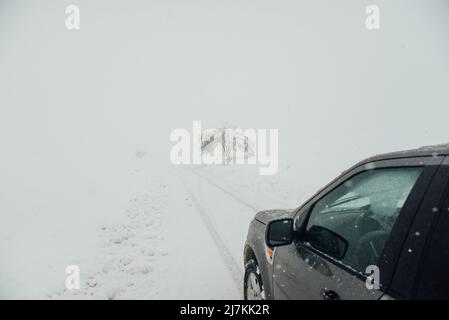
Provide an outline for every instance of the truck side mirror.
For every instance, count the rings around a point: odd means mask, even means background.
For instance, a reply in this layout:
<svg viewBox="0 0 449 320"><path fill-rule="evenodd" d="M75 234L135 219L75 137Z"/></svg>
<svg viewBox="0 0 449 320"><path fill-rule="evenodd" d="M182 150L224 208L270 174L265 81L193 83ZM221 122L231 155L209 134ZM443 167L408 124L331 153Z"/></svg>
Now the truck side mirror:
<svg viewBox="0 0 449 320"><path fill-rule="evenodd" d="M270 222L267 227L266 238L267 245L270 247L274 247L279 246L291 244L293 240L293 219L283 219L279 220L275 220Z"/></svg>

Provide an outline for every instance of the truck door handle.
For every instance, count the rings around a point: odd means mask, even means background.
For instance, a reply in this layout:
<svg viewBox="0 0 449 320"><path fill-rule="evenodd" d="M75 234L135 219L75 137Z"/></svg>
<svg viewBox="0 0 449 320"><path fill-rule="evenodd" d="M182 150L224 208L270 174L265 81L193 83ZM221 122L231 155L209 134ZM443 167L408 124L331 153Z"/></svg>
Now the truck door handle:
<svg viewBox="0 0 449 320"><path fill-rule="evenodd" d="M324 288L321 292L321 295L324 300L340 300L340 298L338 294L335 291Z"/></svg>

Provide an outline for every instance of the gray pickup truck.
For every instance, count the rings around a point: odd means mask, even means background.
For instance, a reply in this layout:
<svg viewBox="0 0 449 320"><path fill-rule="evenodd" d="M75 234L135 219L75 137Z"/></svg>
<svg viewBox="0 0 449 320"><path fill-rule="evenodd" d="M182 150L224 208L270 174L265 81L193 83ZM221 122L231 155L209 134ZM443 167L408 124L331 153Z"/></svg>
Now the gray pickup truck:
<svg viewBox="0 0 449 320"><path fill-rule="evenodd" d="M257 213L250 225L244 252L245 275L244 280L244 297L249 300L278 299L323 299L327 300L356 299L449 299L449 145L441 145L375 156L360 162L343 173L294 210L270 210Z"/></svg>

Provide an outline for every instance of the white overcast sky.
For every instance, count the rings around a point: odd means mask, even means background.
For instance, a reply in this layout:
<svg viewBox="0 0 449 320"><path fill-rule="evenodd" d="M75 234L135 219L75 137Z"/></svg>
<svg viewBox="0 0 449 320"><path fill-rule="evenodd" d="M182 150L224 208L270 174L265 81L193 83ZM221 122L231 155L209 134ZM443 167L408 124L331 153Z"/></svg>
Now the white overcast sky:
<svg viewBox="0 0 449 320"><path fill-rule="evenodd" d="M0 137L3 159L10 166L28 165L34 158L45 160L46 155L59 166L58 157L65 156L82 161L93 152L100 157L109 152L120 154L137 146L161 148L161 160L166 161L169 147L168 134L175 127L191 127L192 120L202 120L204 127L221 126L225 121L244 128L280 128L281 163L301 161L301 165L308 166L324 156L337 159L343 166L375 153L448 141L449 89L449 3L445 1L398 0L380 1L281 1L135 1L10 1L0 0ZM78 4L81 11L81 31L65 30L65 5ZM377 4L381 11L381 30L369 32L365 27L365 9L368 4Z"/></svg>

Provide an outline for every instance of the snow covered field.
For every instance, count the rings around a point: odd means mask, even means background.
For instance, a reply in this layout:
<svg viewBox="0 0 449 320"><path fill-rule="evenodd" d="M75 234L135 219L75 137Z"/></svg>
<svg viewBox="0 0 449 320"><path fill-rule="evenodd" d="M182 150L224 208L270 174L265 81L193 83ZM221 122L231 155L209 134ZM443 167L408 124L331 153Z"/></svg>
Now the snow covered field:
<svg viewBox="0 0 449 320"><path fill-rule="evenodd" d="M150 160L152 155L140 150L127 165L126 176L116 179L122 183L117 184L108 179L112 185L101 184L101 189L109 195L115 190L115 196L107 199L109 207L100 209L109 214L73 215L65 214L43 226L40 234L35 235L40 216L35 217L29 225L24 225L32 235L16 231L18 227L4 224L1 252L3 256L1 298L82 299L242 299L243 247L250 220L258 210L273 208L293 208L313 192L305 193L300 185L294 185L287 177L291 168L283 169L275 176L260 176L256 166L179 166L155 164ZM81 283L80 290L66 290L65 285L65 266L74 264L80 267ZM26 215L27 220L34 217ZM106 201L101 197L96 200Z"/></svg>
<svg viewBox="0 0 449 320"><path fill-rule="evenodd" d="M78 262L82 272L82 283L81 290L65 290L61 283L58 290L47 293L46 298L69 299L85 298L104 299L242 299L243 256L243 247L249 223L256 211L266 208L292 207L298 204L295 196L288 197L281 189L277 190L272 181L261 181L255 170L247 167L231 166L216 166L214 167L174 167L168 170L162 175L146 175L152 173L142 168L137 172L147 181L141 185L146 191L131 197L124 217L121 223L101 228L97 241L98 247L95 255ZM230 181L239 182L231 185Z"/></svg>

